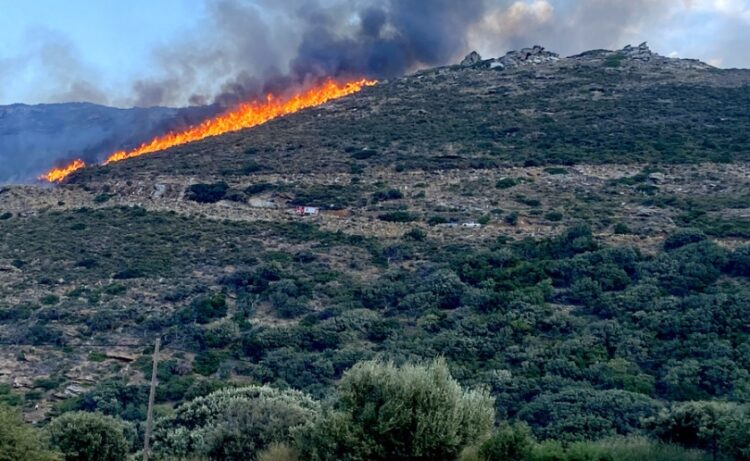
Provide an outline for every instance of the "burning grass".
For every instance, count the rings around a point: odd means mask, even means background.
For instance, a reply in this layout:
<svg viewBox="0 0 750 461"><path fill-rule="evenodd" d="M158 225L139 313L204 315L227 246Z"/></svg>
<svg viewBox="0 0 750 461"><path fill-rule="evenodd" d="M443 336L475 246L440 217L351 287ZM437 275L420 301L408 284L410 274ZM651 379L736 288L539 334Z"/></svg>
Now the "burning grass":
<svg viewBox="0 0 750 461"><path fill-rule="evenodd" d="M312 107L361 91L364 87L375 85L375 81L363 79L344 83L338 83L331 80L286 99L281 99L269 94L266 101L254 101L245 103L225 113L182 131L169 133L155 138L132 150L115 152L107 157L103 164L109 164L163 150L176 146L235 131L260 125L274 119ZM49 182L60 182L74 172L87 166L82 160L78 159L65 166L53 169L39 177Z"/></svg>

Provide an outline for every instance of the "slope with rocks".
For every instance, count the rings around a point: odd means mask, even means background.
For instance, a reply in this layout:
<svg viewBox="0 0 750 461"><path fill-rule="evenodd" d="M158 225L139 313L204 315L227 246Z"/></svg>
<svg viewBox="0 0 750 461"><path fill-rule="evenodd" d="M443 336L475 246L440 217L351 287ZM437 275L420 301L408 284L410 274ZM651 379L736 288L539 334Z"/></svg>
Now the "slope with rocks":
<svg viewBox="0 0 750 461"><path fill-rule="evenodd" d="M444 355L461 382L490 386L501 416L526 420L540 436L568 426L592 437L640 432L639 421L670 401L705 399L745 400L748 386L746 307L750 222L749 71L715 69L699 62L660 57L643 45L616 51L597 50L564 59L535 46L489 61L472 54L460 65L425 70L366 89L361 93L257 127L107 166L82 169L60 187L8 186L0 191L0 378L14 389L0 389L0 398L24 406L30 418L73 408L104 411L138 421L143 415L150 344L160 336L165 346L158 401L169 406L225 383L256 382L298 388L322 397L350 365L365 358L383 357L401 361ZM305 206L319 208L318 215L300 216L295 210ZM546 414L563 401L569 411Z"/></svg>

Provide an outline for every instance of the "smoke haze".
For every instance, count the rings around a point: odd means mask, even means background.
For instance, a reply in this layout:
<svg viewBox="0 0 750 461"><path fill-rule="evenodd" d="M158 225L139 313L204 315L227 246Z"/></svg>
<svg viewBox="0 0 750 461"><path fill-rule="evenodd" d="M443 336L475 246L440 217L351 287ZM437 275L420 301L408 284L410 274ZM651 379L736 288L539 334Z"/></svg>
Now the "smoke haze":
<svg viewBox="0 0 750 461"><path fill-rule="evenodd" d="M20 55L0 61L0 83L9 79L9 70L30 79L37 88L40 102L87 101L124 107L205 105L215 102L225 106L272 91L278 91L324 77L356 77L389 78L417 68L452 63L473 48L488 56L499 56L510 49L539 44L565 56L594 48L615 48L647 40L658 53L700 58L713 64L728 67L750 67L750 48L741 45L750 42L750 0L335 0L204 0L204 17L199 26L188 28L152 51L151 62L141 78L115 90L100 86L95 66L79 61L77 50L65 37L48 30L34 30Z"/></svg>

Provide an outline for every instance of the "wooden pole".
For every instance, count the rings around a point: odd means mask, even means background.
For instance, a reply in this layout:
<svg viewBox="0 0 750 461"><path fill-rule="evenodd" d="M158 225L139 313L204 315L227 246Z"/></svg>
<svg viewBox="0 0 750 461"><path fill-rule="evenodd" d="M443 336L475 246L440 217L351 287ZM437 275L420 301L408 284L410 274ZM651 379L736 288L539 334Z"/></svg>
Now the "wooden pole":
<svg viewBox="0 0 750 461"><path fill-rule="evenodd" d="M143 461L148 461L149 457L150 443L153 421L153 407L155 398L155 394L157 382L158 363L160 344L160 338L156 339L152 362L152 372L148 405L146 427L145 432L143 454Z"/></svg>

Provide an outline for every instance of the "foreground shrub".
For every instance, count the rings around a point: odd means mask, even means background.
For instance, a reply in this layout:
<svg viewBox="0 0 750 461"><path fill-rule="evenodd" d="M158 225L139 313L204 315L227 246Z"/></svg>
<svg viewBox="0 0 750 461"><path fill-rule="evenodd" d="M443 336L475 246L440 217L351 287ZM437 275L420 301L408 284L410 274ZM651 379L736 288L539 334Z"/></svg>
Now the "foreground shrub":
<svg viewBox="0 0 750 461"><path fill-rule="evenodd" d="M465 391L452 377L445 362L439 360L425 366L408 365L397 367L391 363L365 362L356 365L344 375L337 390L338 403L337 410L319 419L310 431L301 431L301 460L347 460L366 459L370 461L385 460L454 460L464 447L473 443L491 430L494 419L493 400L485 391Z"/></svg>
<svg viewBox="0 0 750 461"><path fill-rule="evenodd" d="M529 427L524 424L511 425L505 424L497 430L495 434L481 445L478 451L480 459L487 461L523 461L529 458L533 449L534 441Z"/></svg>
<svg viewBox="0 0 750 461"><path fill-rule="evenodd" d="M647 424L658 438L664 441L677 444L689 448L705 450L710 453L714 459L750 460L750 411L745 407L730 403L718 402L686 402L661 411L657 416L648 420Z"/></svg>
<svg viewBox="0 0 750 461"><path fill-rule="evenodd" d="M258 461L298 461L298 456L296 450L285 444L273 444L258 455Z"/></svg>
<svg viewBox="0 0 750 461"><path fill-rule="evenodd" d="M71 412L54 419L47 428L51 443L62 452L66 461L116 461L125 460L130 447L126 434L128 430L126 423L111 417L96 413L76 412Z"/></svg>
<svg viewBox="0 0 750 461"><path fill-rule="evenodd" d="M179 407L173 415L158 421L154 433L154 450L162 456L186 457L191 456L205 456L215 460L253 460L262 451L274 443L280 443L289 439L291 429L311 422L318 412L318 403L303 393L296 391L281 391L268 387L253 386L242 388L221 390L196 399Z"/></svg>
<svg viewBox="0 0 750 461"><path fill-rule="evenodd" d="M49 461L58 460L59 458L56 454L45 449L42 439L38 431L34 428L24 423L20 415L15 411L0 405L0 461Z"/></svg>
<svg viewBox="0 0 750 461"><path fill-rule="evenodd" d="M468 448L461 455L458 461L708 461L709 457L702 451L690 450L674 445L661 443L642 437L617 438L594 441L578 442L566 445L556 440L549 440L538 443L531 437L528 428L518 425L505 425L481 445Z"/></svg>

